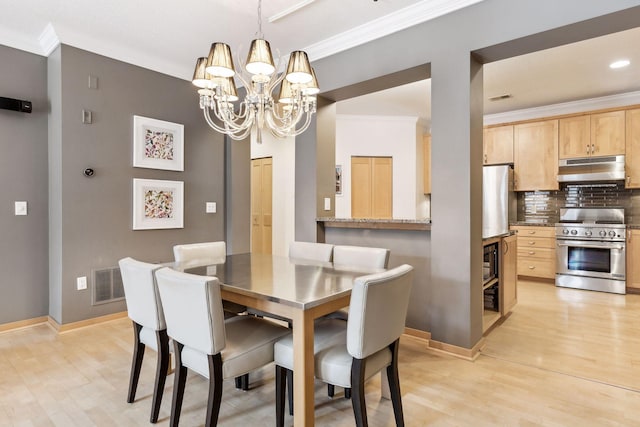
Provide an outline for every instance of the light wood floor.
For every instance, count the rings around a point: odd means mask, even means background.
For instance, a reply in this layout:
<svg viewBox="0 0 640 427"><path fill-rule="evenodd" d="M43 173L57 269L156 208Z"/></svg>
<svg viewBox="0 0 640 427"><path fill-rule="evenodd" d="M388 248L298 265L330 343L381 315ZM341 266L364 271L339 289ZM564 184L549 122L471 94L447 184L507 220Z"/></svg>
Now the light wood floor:
<svg viewBox="0 0 640 427"><path fill-rule="evenodd" d="M420 340L408 337L401 339L400 373L406 424L410 426L637 426L640 422L640 295L624 296L556 288L546 283L520 282L519 303L511 316L488 335L483 353L473 363L428 350ZM0 426L148 426L155 361L155 355L150 351L144 364L136 403L126 404L125 399L130 366L132 332L129 320L117 320L58 335L46 325L0 334ZM232 381L225 381L220 426L274 426L274 396L273 366L252 375L252 388L248 393L235 390ZM316 416L318 426L354 426L350 402L342 398L328 399L323 384L316 383ZM191 374L187 384L181 426L198 426L203 424L206 401L206 382ZM370 426L393 426L391 402L379 398L379 380L377 376L367 386L367 403ZM168 425L173 376L168 379L158 425Z"/></svg>

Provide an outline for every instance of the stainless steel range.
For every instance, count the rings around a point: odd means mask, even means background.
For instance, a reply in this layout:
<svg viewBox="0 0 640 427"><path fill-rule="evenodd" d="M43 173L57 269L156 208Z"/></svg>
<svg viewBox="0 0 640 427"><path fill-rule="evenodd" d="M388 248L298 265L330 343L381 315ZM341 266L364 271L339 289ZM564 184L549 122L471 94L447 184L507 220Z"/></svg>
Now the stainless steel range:
<svg viewBox="0 0 640 427"><path fill-rule="evenodd" d="M626 269L625 265L626 249L624 214L624 208L560 208L560 223L556 224L555 230L557 246L556 281L556 286L566 287L622 294L626 294Z"/></svg>

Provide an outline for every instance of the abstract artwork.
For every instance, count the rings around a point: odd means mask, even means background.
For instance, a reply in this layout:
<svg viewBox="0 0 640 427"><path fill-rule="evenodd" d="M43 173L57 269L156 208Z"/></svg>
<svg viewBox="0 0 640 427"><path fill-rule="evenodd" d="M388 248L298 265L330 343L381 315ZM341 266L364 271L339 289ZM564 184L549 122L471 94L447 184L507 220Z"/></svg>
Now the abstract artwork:
<svg viewBox="0 0 640 427"><path fill-rule="evenodd" d="M184 125L149 118L140 116L134 116L133 166L138 167L180 171L184 171Z"/></svg>
<svg viewBox="0 0 640 427"><path fill-rule="evenodd" d="M174 181L143 179L133 179L133 230L156 229L183 228L183 181Z"/></svg>

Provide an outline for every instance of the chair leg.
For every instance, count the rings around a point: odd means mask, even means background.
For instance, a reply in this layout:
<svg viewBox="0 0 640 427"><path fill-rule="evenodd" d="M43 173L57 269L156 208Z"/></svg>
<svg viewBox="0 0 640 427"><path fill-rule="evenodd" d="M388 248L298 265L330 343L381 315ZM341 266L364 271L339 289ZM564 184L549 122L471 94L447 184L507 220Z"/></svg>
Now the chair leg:
<svg viewBox="0 0 640 427"><path fill-rule="evenodd" d="M335 386L332 384L327 384L327 391L328 397L333 398L335 394Z"/></svg>
<svg viewBox="0 0 640 427"><path fill-rule="evenodd" d="M134 345L129 387L128 391L127 402L132 403L135 399L138 382L145 350L145 345L141 343L139 337L142 326L133 321Z"/></svg>
<svg viewBox="0 0 640 427"><path fill-rule="evenodd" d="M393 407L396 424L397 427L404 427L404 422L400 388L398 369L398 356L399 340L396 340L395 342L389 345L389 347L392 353L392 362L387 368L387 374Z"/></svg>
<svg viewBox="0 0 640 427"><path fill-rule="evenodd" d="M365 400L364 389L365 363L365 359L361 359L353 358L351 372L351 389L353 394L352 399L352 403L356 424L357 427L368 427Z"/></svg>
<svg viewBox="0 0 640 427"><path fill-rule="evenodd" d="M287 369L286 372L287 387L288 393L288 399L289 415L293 417L294 411L294 405L293 401L294 397L293 392L293 371Z"/></svg>
<svg viewBox="0 0 640 427"><path fill-rule="evenodd" d="M236 389L240 389L246 392L249 388L249 375L248 373L241 376L235 377L235 387Z"/></svg>
<svg viewBox="0 0 640 427"><path fill-rule="evenodd" d="M182 364L181 357L181 352L184 346L178 342L174 340L174 350L176 362L175 363L173 395L170 422L171 427L178 427L182 404L184 395L184 391L187 377L187 368Z"/></svg>
<svg viewBox="0 0 640 427"><path fill-rule="evenodd" d="M276 427L284 427L284 417L285 395L285 390L287 387L286 383L287 381L287 376L290 371L283 367L276 364L276 372L275 376L276 384Z"/></svg>
<svg viewBox="0 0 640 427"><path fill-rule="evenodd" d="M169 366L170 355L169 348L169 340L166 329L156 332L156 338L158 351L157 358L156 376L155 380L150 421L152 423L156 423L158 419L166 378Z"/></svg>
<svg viewBox="0 0 640 427"><path fill-rule="evenodd" d="M220 353L213 355L208 355L209 375L209 388L206 421L206 427L211 427L216 426L219 414L221 403L223 382L222 375L222 361L221 354Z"/></svg>

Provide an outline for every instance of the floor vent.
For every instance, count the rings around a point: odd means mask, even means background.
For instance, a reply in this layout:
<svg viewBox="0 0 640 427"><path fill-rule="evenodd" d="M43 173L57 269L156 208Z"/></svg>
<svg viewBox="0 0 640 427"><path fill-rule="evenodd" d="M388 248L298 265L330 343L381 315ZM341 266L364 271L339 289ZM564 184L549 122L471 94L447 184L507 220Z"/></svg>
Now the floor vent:
<svg viewBox="0 0 640 427"><path fill-rule="evenodd" d="M122 300L124 299L124 290L119 267L112 267L107 269L95 270L93 272L93 292L92 305L97 305Z"/></svg>

